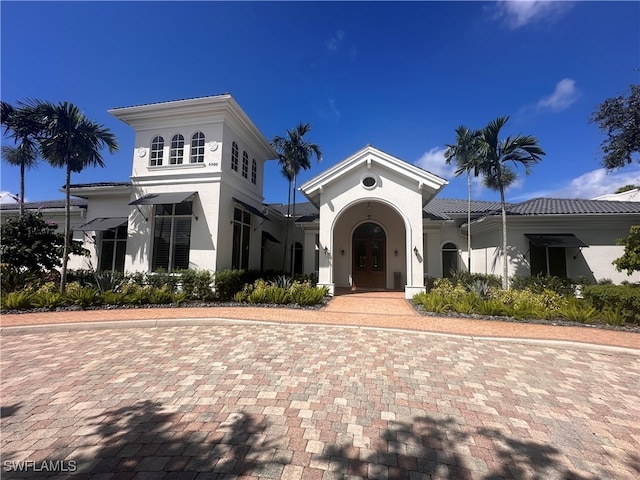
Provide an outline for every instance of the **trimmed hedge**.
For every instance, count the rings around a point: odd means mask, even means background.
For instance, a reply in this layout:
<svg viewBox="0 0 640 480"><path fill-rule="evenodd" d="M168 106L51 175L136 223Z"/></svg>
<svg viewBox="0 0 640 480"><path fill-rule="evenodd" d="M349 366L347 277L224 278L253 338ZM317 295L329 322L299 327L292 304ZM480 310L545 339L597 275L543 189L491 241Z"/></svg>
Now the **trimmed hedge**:
<svg viewBox="0 0 640 480"><path fill-rule="evenodd" d="M632 323L640 323L640 286L636 285L617 285L610 284L606 285L588 285L583 288L582 294L585 300L598 310L602 310L609 309L615 311L619 310L625 322Z"/></svg>

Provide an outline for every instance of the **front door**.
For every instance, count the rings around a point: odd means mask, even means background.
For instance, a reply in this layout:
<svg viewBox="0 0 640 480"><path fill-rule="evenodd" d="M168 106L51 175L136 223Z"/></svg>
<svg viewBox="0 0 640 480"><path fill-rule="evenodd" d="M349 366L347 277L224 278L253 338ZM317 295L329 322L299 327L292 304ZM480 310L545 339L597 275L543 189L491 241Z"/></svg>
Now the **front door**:
<svg viewBox="0 0 640 480"><path fill-rule="evenodd" d="M386 237L384 230L378 224L371 222L363 224L356 228L353 235L353 282L357 288L372 289L382 289L386 288L386 271L385 267Z"/></svg>

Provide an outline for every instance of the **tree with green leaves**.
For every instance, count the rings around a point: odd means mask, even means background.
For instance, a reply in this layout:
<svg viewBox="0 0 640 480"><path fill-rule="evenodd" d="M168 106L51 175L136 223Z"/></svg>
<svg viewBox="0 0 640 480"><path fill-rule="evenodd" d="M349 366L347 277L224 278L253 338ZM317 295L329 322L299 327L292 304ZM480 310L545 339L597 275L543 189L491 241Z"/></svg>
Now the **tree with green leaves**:
<svg viewBox="0 0 640 480"><path fill-rule="evenodd" d="M13 140L16 145L3 145L1 151L2 158L7 164L19 167L20 171L20 190L18 199L19 201L20 215L24 214L25 192L25 174L26 170L33 168L37 165L38 157L38 146L37 137L40 131L40 125L22 108L16 108L3 100L0 104L1 109L0 118L1 123L5 128L5 135Z"/></svg>
<svg viewBox="0 0 640 480"><path fill-rule="evenodd" d="M630 85L629 96L621 95L607 99L597 106L590 119L591 123L596 123L602 132L606 132L607 138L601 143L604 156L602 163L607 170L617 169L633 163L633 154L640 154L640 85ZM636 158L640 161L640 157Z"/></svg>
<svg viewBox="0 0 640 480"><path fill-rule="evenodd" d="M32 100L22 105L27 113L33 116L41 128L39 140L40 151L43 158L54 167L64 168L66 173L65 190L65 224L64 233L65 239L62 260L60 291L64 293L66 286L67 267L69 257L72 233L70 223L70 195L71 173L78 173L91 166L105 167L101 150L106 147L111 154L118 150L118 144L113 133L103 126L87 119L77 106L67 102L55 104L46 101Z"/></svg>
<svg viewBox="0 0 640 480"><path fill-rule="evenodd" d="M450 164L452 160L456 162L457 169L454 174L458 176L465 172L467 177L468 199L467 224L467 268L470 273L471 269L471 172L474 171L479 158L478 153L478 142L479 132L471 130L464 126L460 126L455 130L456 136L456 143L451 145L446 145L445 158L446 163Z"/></svg>
<svg viewBox="0 0 640 480"><path fill-rule="evenodd" d="M630 184L623 186L618 188L614 193L617 194L626 192L640 188L640 185Z"/></svg>
<svg viewBox="0 0 640 480"><path fill-rule="evenodd" d="M629 236L618 240L618 245L624 245L625 248L622 256L612 262L618 271L626 270L627 275L631 275L635 271L640 271L640 225L635 225L630 227Z"/></svg>
<svg viewBox="0 0 640 480"><path fill-rule="evenodd" d="M50 272L61 265L65 239L64 235L57 231L57 224L45 221L41 212L26 212L18 217L8 219L0 228L2 239L2 243L0 247L1 259L3 266L16 273L26 273L39 275ZM75 241L70 243L71 254L85 255L90 253L82 247L81 242Z"/></svg>
<svg viewBox="0 0 640 480"><path fill-rule="evenodd" d="M286 137L278 136L274 137L271 143L278 156L278 161L282 168L285 176L289 181L289 192L292 192L293 202L288 201L287 216L288 214L286 239L288 236L290 221L295 217L297 180L297 176L301 170L308 170L311 166L311 158L315 155L317 161L321 161L322 155L320 147L316 144L310 142L303 137L308 134L311 129L311 123L300 123L297 127L291 130L287 130ZM293 277L295 265L295 256L291 248L291 274ZM295 229L292 244L295 245ZM285 241L285 256L287 251L287 245Z"/></svg>
<svg viewBox="0 0 640 480"><path fill-rule="evenodd" d="M474 176L482 175L486 186L500 193L502 224L502 239L503 269L502 284L504 290L509 288L508 276L507 226L506 211L505 190L517 180L517 175L510 164L514 166L523 166L528 176L533 165L539 162L545 153L540 147L535 137L527 135L508 136L504 140L500 140L501 130L510 118L506 116L491 121L487 126L480 130L478 137L477 151L479 158L474 164Z"/></svg>

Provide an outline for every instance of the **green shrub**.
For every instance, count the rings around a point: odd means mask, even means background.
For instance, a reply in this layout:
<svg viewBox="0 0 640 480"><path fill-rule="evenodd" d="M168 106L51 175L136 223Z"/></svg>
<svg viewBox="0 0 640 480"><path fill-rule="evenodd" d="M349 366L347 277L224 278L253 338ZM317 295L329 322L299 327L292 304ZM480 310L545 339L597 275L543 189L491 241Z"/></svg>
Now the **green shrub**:
<svg viewBox="0 0 640 480"><path fill-rule="evenodd" d="M173 295L173 303L178 306L180 305L187 300L188 300L188 295L184 292L174 292Z"/></svg>
<svg viewBox="0 0 640 480"><path fill-rule="evenodd" d="M107 291L118 292L126 280L122 274L118 272L108 271L101 272L95 272L93 275L93 280L92 285L99 289L100 292L103 293Z"/></svg>
<svg viewBox="0 0 640 480"><path fill-rule="evenodd" d="M161 289L166 288L172 292L176 291L178 286L181 281L181 274L178 272L168 272L163 269L158 269L157 271L146 274L144 281L146 285L151 286L157 289Z"/></svg>
<svg viewBox="0 0 640 480"><path fill-rule="evenodd" d="M310 284L302 284L300 285L307 285L298 289L293 286L289 291L292 302L301 306L316 305L320 304L328 294L328 290L326 286L320 287L313 286Z"/></svg>
<svg viewBox="0 0 640 480"><path fill-rule="evenodd" d="M535 293L529 290L507 290L495 289L490 291L490 298L501 302L508 307L514 307L516 311L527 308L525 306L533 305L547 310L556 311L563 303L563 297L554 291L548 290L539 293Z"/></svg>
<svg viewBox="0 0 640 480"><path fill-rule="evenodd" d="M482 315L493 316L504 316L509 315L510 311L501 301L494 299L489 298L480 302L477 307L477 313Z"/></svg>
<svg viewBox="0 0 640 480"><path fill-rule="evenodd" d="M14 310L19 310L28 309L33 307L33 294L27 291L14 291L2 295L2 300L1 304L3 309Z"/></svg>
<svg viewBox="0 0 640 480"><path fill-rule="evenodd" d="M276 277L273 279L272 284L278 287L283 288L287 290L291 287L293 283L293 279L292 278L285 275L280 275Z"/></svg>
<svg viewBox="0 0 640 480"><path fill-rule="evenodd" d="M206 270L194 270L190 269L180 271L180 278L182 290L185 294L187 299L202 300L210 300L214 297L212 287L213 281L213 277L210 271Z"/></svg>
<svg viewBox="0 0 640 480"><path fill-rule="evenodd" d="M556 312L559 317L566 320L583 323L591 323L599 317L600 315L597 309L584 300L575 298L568 298L566 302Z"/></svg>
<svg viewBox="0 0 640 480"><path fill-rule="evenodd" d="M18 271L10 267L6 264L2 264L0 271L0 288L3 293L5 293L23 290L27 285L33 285L38 283L42 277L41 273L26 271Z"/></svg>
<svg viewBox="0 0 640 480"><path fill-rule="evenodd" d="M477 282L485 283L488 287L499 288L502 286L501 277L495 275L476 273L470 273L466 271L459 271L454 273L450 279L454 286L459 285L466 287L474 284Z"/></svg>
<svg viewBox="0 0 640 480"><path fill-rule="evenodd" d="M284 288L273 285L270 285L267 289L267 303L275 304L279 304L279 305L291 303L291 297L286 289Z"/></svg>
<svg viewBox="0 0 640 480"><path fill-rule="evenodd" d="M441 314L446 313L451 309L451 305L443 295L431 292L427 293L423 292L414 295L413 299L414 303L421 305L428 312L438 313Z"/></svg>
<svg viewBox="0 0 640 480"><path fill-rule="evenodd" d="M583 297L587 302L598 310L602 312L607 309L615 311L619 309L624 321L630 323L640 323L640 287L636 285L623 285L603 284L601 285L589 285L584 287L583 292Z"/></svg>
<svg viewBox="0 0 640 480"><path fill-rule="evenodd" d="M600 313L599 318L605 323L609 325L613 325L620 326L625 324L625 318L623 314L622 309L618 307L614 309L609 307L605 307Z"/></svg>
<svg viewBox="0 0 640 480"><path fill-rule="evenodd" d="M34 307L41 308L54 309L65 304L65 299L63 295L56 291L51 292L46 290L40 289L33 295L32 302Z"/></svg>
<svg viewBox="0 0 640 480"><path fill-rule="evenodd" d="M229 300L233 298L236 293L242 290L245 283L253 283L251 282L244 282L244 272L241 270L236 270L226 269L228 270L217 271L214 276L215 294L216 297L221 300Z"/></svg>
<svg viewBox="0 0 640 480"><path fill-rule="evenodd" d="M543 275L527 276L521 276L517 275L512 278L510 283L511 289L518 290L528 290L534 293L542 293L546 291L552 291L563 296L573 296L575 291L575 284L572 280L560 277Z"/></svg>
<svg viewBox="0 0 640 480"><path fill-rule="evenodd" d="M76 283L83 287L89 285L95 285L94 271L89 269L76 269L72 270L67 270L67 283Z"/></svg>
<svg viewBox="0 0 640 480"><path fill-rule="evenodd" d="M148 298L148 303L153 304L170 304L174 302L174 292L170 288L170 286L165 286L162 288L155 288L151 287L151 291Z"/></svg>
<svg viewBox="0 0 640 480"><path fill-rule="evenodd" d="M109 290L107 290L100 295L101 302L106 305L124 305L130 303L128 295L122 292L116 292Z"/></svg>
<svg viewBox="0 0 640 480"><path fill-rule="evenodd" d="M99 290L97 288L87 285L87 286L68 289L65 294L65 298L68 303L84 308L100 304Z"/></svg>
<svg viewBox="0 0 640 480"><path fill-rule="evenodd" d="M268 303L269 293L269 286L265 280L259 279L254 282L248 289L247 302L255 304L264 303Z"/></svg>
<svg viewBox="0 0 640 480"><path fill-rule="evenodd" d="M437 279L434 283L434 285L430 292L431 294L443 296L448 303L454 303L462 300L467 296L468 292L465 286L461 284L456 284L450 280L442 278L444 279Z"/></svg>
<svg viewBox="0 0 640 480"><path fill-rule="evenodd" d="M459 298L451 304L451 308L455 311L462 314L471 314L476 312L478 304L480 303L481 299L479 296L473 293L468 293L463 297Z"/></svg>

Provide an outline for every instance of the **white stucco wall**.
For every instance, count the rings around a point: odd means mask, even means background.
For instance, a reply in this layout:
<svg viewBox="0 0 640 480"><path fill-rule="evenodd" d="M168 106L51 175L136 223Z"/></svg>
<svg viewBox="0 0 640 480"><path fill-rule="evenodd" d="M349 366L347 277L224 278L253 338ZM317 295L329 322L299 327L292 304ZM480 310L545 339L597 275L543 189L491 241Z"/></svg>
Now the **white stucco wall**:
<svg viewBox="0 0 640 480"><path fill-rule="evenodd" d="M571 233L590 246L582 248L566 248L566 258L567 274L569 278L585 277L593 282L609 279L616 283L624 281L639 282L640 278L639 271L628 277L625 272L618 272L611 262L623 254L624 247L616 245L616 240L627 236L631 225L638 221L638 217L609 215L597 216L577 216L559 215L554 218L509 218L507 227L509 250L509 275L530 275L529 241L524 234L535 234ZM501 221L499 217L490 219L476 231L472 230L472 272L502 276L502 257L500 245L502 241Z"/></svg>
<svg viewBox="0 0 640 480"><path fill-rule="evenodd" d="M325 186L321 194L320 214L322 227L320 231L320 282L340 286L348 286L351 264L351 236L356 226L368 220L371 213L371 220L380 223L387 235L387 288L393 288L393 272L398 271L402 272L404 287L423 288L424 257L422 231L422 192L408 178L372 162L369 166L364 163ZM373 175L377 182L375 188L366 188L362 183L362 178ZM331 255L323 255L322 250L326 245ZM414 245L419 250L417 255L413 253ZM399 253L397 258L393 253L397 248ZM371 207L370 214L366 206L368 202ZM345 256L341 255L341 249L345 249Z"/></svg>

